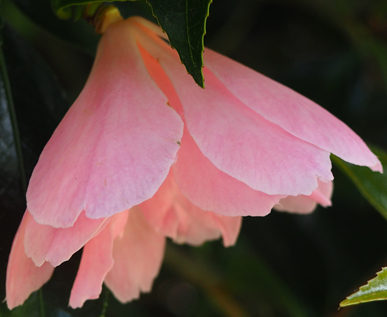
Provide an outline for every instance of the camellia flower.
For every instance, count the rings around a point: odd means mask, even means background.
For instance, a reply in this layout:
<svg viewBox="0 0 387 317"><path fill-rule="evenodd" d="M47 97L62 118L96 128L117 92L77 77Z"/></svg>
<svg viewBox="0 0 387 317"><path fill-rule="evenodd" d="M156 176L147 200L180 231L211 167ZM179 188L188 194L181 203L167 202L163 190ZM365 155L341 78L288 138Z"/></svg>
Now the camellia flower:
<svg viewBox="0 0 387 317"><path fill-rule="evenodd" d="M166 236L177 242L196 245L222 236L225 247L234 244L240 229L241 216L265 216L274 206L280 210L303 213L311 212L317 203L328 207L332 191L331 152L352 164L368 166L375 171L382 171L381 164L360 138L342 122L310 100L250 69L207 49L204 54L206 90L196 86L182 65L176 52L168 45L160 28L141 18L132 18L110 25L100 41L94 66L85 87L48 142L31 177L27 193L27 210L16 235L10 256L7 274L7 302L10 309L21 304L50 278L54 268L68 259L84 246L81 262L70 296L70 307L81 307L86 300L99 297L103 282L121 302L126 302L149 290L161 266Z"/></svg>

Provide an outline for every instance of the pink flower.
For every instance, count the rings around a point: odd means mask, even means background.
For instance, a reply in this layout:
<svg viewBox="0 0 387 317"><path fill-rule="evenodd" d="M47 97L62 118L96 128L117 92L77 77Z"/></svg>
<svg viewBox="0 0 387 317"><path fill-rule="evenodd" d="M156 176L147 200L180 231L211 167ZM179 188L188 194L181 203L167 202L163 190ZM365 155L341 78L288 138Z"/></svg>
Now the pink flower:
<svg viewBox="0 0 387 317"><path fill-rule="evenodd" d="M331 172L330 152L354 164L368 166L373 170L382 172L381 164L358 136L343 123L310 100L250 69L207 49L204 55L206 90L196 86L181 64L176 52L161 38L165 36L158 27L140 18L132 18L109 26L101 40L93 68L85 87L56 130L43 151L31 178L27 194L27 209L13 244L7 272L7 300L9 309L20 305L49 279L54 269L84 246L81 263L70 297L70 307L81 307L85 300L99 297L104 282L121 302L126 302L149 290L161 266L166 236L177 242L196 245L222 236L225 246L235 244L243 215L265 216L273 206L280 210L303 213L311 212L318 203L324 206L330 205L333 176Z"/></svg>

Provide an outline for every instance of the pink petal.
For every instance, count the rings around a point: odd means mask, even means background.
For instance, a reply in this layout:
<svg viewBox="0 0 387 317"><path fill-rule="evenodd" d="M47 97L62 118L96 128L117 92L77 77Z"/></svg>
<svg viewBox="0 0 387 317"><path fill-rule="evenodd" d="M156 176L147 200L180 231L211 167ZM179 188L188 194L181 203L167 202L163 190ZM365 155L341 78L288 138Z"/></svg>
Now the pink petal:
<svg viewBox="0 0 387 317"><path fill-rule="evenodd" d="M204 155L219 169L256 190L272 195L287 195L310 194L317 186L317 179L329 180L334 179L330 171L331 167L329 153L301 140L296 138L254 112L244 105L227 90L216 78L212 73L205 69L206 89L204 90L192 84L191 79L180 64L178 57L162 40L145 32L139 27L137 37L141 44L163 67L177 92L184 109L184 116L190 133Z"/></svg>
<svg viewBox="0 0 387 317"><path fill-rule="evenodd" d="M114 238L119 235L117 228L123 230L127 217L128 211L125 211L112 217L110 223L96 236L88 242L86 244L83 250L80 266L75 280L71 292L69 304L73 309L82 307L86 300L98 298L102 290L102 284L107 274L113 266L114 262L112 256ZM119 227L117 227L117 221L113 221L119 216ZM121 227L121 224L123 219L125 221Z"/></svg>
<svg viewBox="0 0 387 317"><path fill-rule="evenodd" d="M101 39L93 69L84 89L56 130L43 151L31 178L27 194L28 208L37 222L57 227L71 227L83 209L89 218L98 218L107 217L127 209L153 196L156 191L166 177L177 152L183 129L182 121L172 108L168 107L166 98L153 81L147 72L130 28L124 22L111 25Z"/></svg>
<svg viewBox="0 0 387 317"><path fill-rule="evenodd" d="M128 210L127 210L111 217L109 224L97 235L88 242L86 244L83 250L82 257L79 269L71 291L69 304L73 309L82 307L85 301L91 299L97 299L102 291L102 284L107 274L113 266L114 262L112 257L114 239L123 234L128 216Z"/></svg>
<svg viewBox="0 0 387 317"><path fill-rule="evenodd" d="M377 158L360 138L346 125L327 111L310 100L288 88L226 57L206 49L204 56L204 63L226 87L231 93L252 110L266 119L276 124L298 138L315 145L342 158L347 161L354 164L368 166L373 170L382 172L382 166Z"/></svg>
<svg viewBox="0 0 387 317"><path fill-rule="evenodd" d="M112 268L105 278L105 283L115 296L119 300L123 303L138 298L141 292L146 292L150 291L153 281L160 269L165 247L165 238L161 235L157 233L147 224L141 211L135 207L130 210L124 233L122 236L118 236L114 242L113 253L114 264Z"/></svg>
<svg viewBox="0 0 387 317"><path fill-rule="evenodd" d="M173 175L169 175L164 183L153 197L140 205L148 221L155 230L160 233L171 238L177 242L199 245L208 240L217 239L221 234L223 237L223 242L225 246L233 245L237 238L241 224L241 217L226 217L210 212L206 212L194 205L181 193L176 184ZM157 61L146 51L140 47L140 50L149 73L158 86L164 93L167 97L171 106L183 117L183 110L178 97L171 83L163 70ZM243 201L251 197L249 193L253 191L243 184L235 180L233 181L240 184L232 188L234 191L232 197L236 197L235 191L242 195L238 202L240 204L249 205ZM230 202L216 201L216 212L232 211L229 206ZM229 185L231 178L219 171L214 167L212 168L229 180L218 178L222 181L216 184L220 186L218 192L226 191L228 186L222 185L223 181ZM279 200L273 199L270 207ZM219 195L210 199L211 202L217 199ZM260 198L264 199L265 194L261 193ZM265 205L261 199L258 204ZM182 148L178 151L181 155ZM183 145L184 149L189 145ZM225 206L224 210L219 206ZM198 154L206 160L200 153ZM236 190L241 187L241 191ZM199 182L201 187L204 185ZM189 155L195 155L193 152Z"/></svg>
<svg viewBox="0 0 387 317"><path fill-rule="evenodd" d="M174 174L178 185L183 194L193 203L201 209L213 211L217 213L229 216L264 216L271 212L271 208L284 196L274 195L270 195L254 190L243 183L216 168L201 152L185 128L181 148L178 153L178 159L173 168Z"/></svg>
<svg viewBox="0 0 387 317"><path fill-rule="evenodd" d="M303 214L307 214L313 211L316 207L317 203L324 207L331 206L331 198L333 190L333 182L323 182L319 181L319 185L317 189L313 191L312 195L306 196L302 195L296 196L289 196L280 200L279 204L273 207L278 211L285 211L295 213Z"/></svg>
<svg viewBox="0 0 387 317"><path fill-rule="evenodd" d="M30 258L28 258L24 251L24 237L26 228L29 224L28 220L29 214L26 212L14 239L8 262L6 284L6 299L8 308L11 309L24 303L25 300L29 297L31 293L37 290L50 279L54 269L55 268L46 262L38 268Z"/></svg>
<svg viewBox="0 0 387 317"><path fill-rule="evenodd" d="M178 159L173 167L174 173L180 188L186 197L201 209L212 211L228 216L247 215L263 216L269 213L271 209L283 196L270 196L256 191L239 181L218 170L208 159L203 156L190 136L186 128L185 129L181 147L178 153ZM158 86L168 98L170 104L183 118L183 110L179 99L171 83L158 62L152 57L144 49L140 49L148 71ZM176 228L170 228L165 230L170 234L163 233L172 238L176 239ZM165 209L169 209L170 201ZM206 178L201 176L206 174Z"/></svg>
<svg viewBox="0 0 387 317"><path fill-rule="evenodd" d="M178 243L188 243L194 245L199 245L208 240L213 240L223 236L223 241L225 246L233 245L238 237L241 224L241 217L230 217L216 214L212 212L202 210L193 204L182 194L177 185L171 172L156 194L150 199L142 203L140 206L148 223L153 227L155 231L171 238Z"/></svg>
<svg viewBox="0 0 387 317"><path fill-rule="evenodd" d="M83 247L92 237L98 233L108 221L108 219L90 219L85 216L84 212L80 215L72 227L68 228L54 228L50 226L37 223L29 212L26 211L25 220L28 224L25 233L24 246L25 244L25 251L28 257L32 258L36 266L41 266L45 261L49 262L54 266L58 266L63 262L69 260L72 255Z"/></svg>

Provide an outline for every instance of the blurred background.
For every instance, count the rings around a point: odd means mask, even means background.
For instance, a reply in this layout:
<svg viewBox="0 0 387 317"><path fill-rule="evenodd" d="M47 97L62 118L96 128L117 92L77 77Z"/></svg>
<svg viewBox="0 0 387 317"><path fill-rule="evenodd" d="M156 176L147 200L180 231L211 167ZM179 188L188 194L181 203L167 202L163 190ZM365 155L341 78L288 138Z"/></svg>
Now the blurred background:
<svg viewBox="0 0 387 317"><path fill-rule="evenodd" d="M387 302L376 302L340 309L338 304L387 264L387 222L360 194L352 182L334 165L334 181L333 208L318 208L312 215L301 216L275 212L264 218L244 217L241 234L235 247L224 248L221 241L209 242L198 248L175 245L169 241L164 263L151 292L128 304L122 306L105 287L99 300L88 301L82 309L73 310L68 307L69 294L79 263L80 253L56 269L53 277L42 291L34 293L22 307L9 312L4 303L0 306L0 316L168 316L172 317L207 316L327 316L387 316ZM316 102L345 122L368 143L387 150L387 1L381 0L215 0L210 8L205 45L242 63L290 87ZM1 0L0 15L4 23L2 34L3 49L11 85L22 143L25 174L28 179L42 149L65 112L80 92L90 71L99 37L85 21L59 21L51 10L49 0ZM3 127L0 131L4 144L0 146L1 179L0 188L0 299L5 297L5 271L11 243L25 209L25 201L21 173L15 159L15 153L9 145L12 141L9 131ZM124 17L138 14L153 20L149 7L144 1L117 3ZM4 127L8 122L2 111L1 121ZM0 86L0 93L4 95L4 87Z"/></svg>

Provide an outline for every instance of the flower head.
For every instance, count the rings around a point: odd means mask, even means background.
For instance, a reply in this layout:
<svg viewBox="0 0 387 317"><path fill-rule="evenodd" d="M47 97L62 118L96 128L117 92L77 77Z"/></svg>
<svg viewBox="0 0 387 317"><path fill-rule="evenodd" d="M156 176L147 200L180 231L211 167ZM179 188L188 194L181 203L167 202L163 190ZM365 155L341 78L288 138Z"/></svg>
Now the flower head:
<svg viewBox="0 0 387 317"><path fill-rule="evenodd" d="M54 268L84 246L81 263L70 297L71 307L81 307L85 300L98 297L104 282L121 302L126 302L149 290L161 264L166 236L180 243L199 244L222 236L225 246L235 244L243 215L264 216L273 208L302 213L312 212L317 203L328 207L332 190L331 153L355 164L367 166L376 171L382 171L381 164L360 138L342 122L308 99L254 71L208 49L204 53L206 89L197 88L182 66L177 54L163 39L164 35L158 27L140 18L130 19L110 25L101 39L92 71L85 87L56 130L43 151L32 175L27 193L27 210L14 241L7 272L7 299L9 308L19 305L50 278Z"/></svg>

